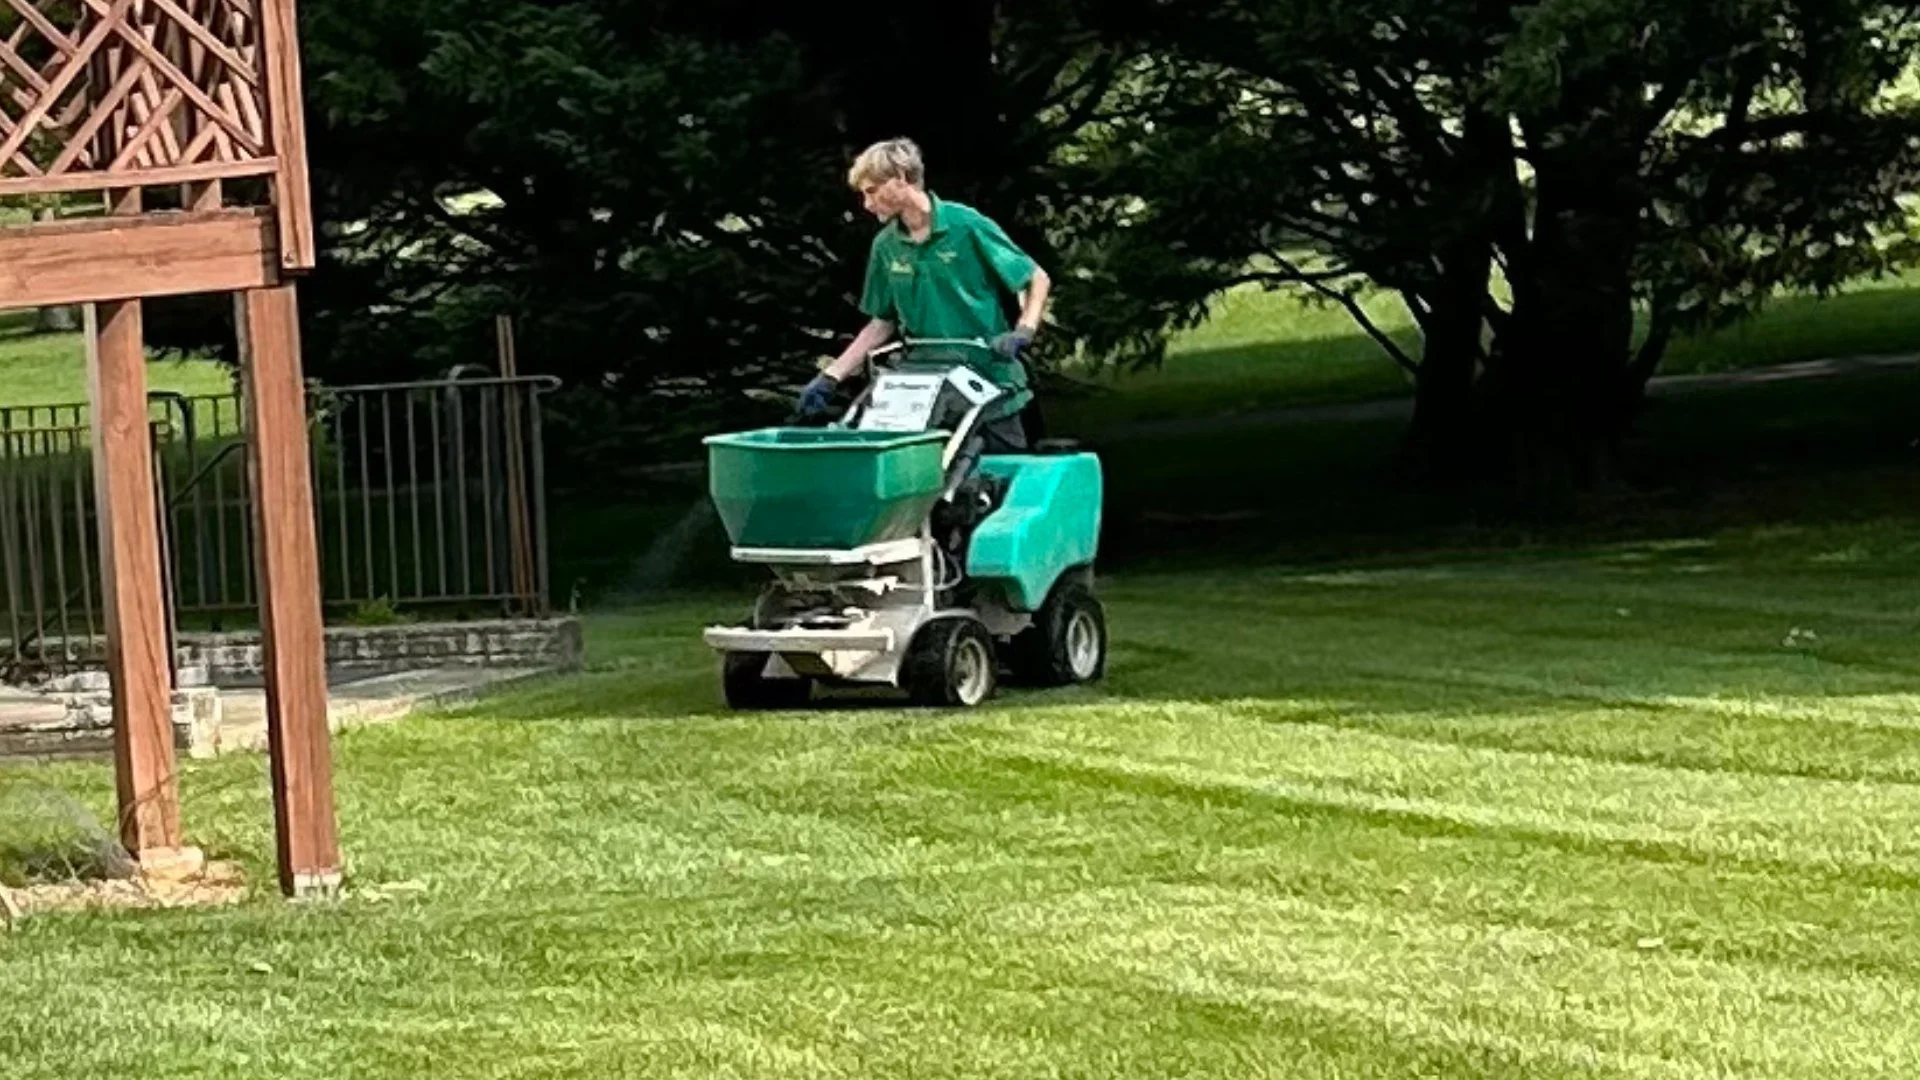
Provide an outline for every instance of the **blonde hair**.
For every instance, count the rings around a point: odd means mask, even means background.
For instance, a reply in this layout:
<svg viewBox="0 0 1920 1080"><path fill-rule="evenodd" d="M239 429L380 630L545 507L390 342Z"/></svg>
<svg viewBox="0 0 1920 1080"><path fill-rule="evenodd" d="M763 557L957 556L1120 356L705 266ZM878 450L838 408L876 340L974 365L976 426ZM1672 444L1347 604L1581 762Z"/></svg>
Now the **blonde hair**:
<svg viewBox="0 0 1920 1080"><path fill-rule="evenodd" d="M925 171L920 149L912 140L900 138L876 143L862 152L854 162L848 174L849 185L859 190L869 184L880 184L898 178L915 187L923 186Z"/></svg>

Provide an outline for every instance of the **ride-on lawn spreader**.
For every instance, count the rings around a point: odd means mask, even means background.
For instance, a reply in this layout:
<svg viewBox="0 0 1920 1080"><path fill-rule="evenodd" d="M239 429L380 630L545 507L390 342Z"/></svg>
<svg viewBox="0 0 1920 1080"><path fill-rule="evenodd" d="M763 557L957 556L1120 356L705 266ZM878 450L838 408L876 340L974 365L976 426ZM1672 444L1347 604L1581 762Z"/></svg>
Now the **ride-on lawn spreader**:
<svg viewBox="0 0 1920 1080"><path fill-rule="evenodd" d="M733 708L794 708L808 703L815 688L885 686L904 691L915 704L974 707L995 693L1002 668L1022 684L1057 686L1094 681L1104 674L1107 646L1106 615L1092 588L1104 489L1098 457L1056 444L1014 454L980 454L977 433L989 406L1004 393L953 353L956 348L986 349L978 341L911 341L875 353L867 388L837 421L822 427L776 427L708 438L710 491L737 561L765 565L774 575L742 625L709 627L704 640L721 654L725 699Z"/></svg>

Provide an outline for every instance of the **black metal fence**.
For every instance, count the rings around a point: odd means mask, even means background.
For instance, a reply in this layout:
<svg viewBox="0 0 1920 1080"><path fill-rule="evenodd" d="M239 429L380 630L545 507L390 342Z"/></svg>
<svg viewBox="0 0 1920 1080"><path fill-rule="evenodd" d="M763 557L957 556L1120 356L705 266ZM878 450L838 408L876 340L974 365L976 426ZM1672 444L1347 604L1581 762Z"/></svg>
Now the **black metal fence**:
<svg viewBox="0 0 1920 1080"><path fill-rule="evenodd" d="M549 611L548 550L540 397L559 384L543 377L486 377L318 389L309 398L317 530L323 576L323 600L332 615L374 617L405 611L537 616ZM96 660L102 643L91 434L85 405L0 408L0 586L5 598L0 675L61 670ZM169 599L175 612L213 618L255 610L254 517L239 396L152 394L155 474Z"/></svg>
<svg viewBox="0 0 1920 1080"><path fill-rule="evenodd" d="M31 411L51 413L42 424L16 414L27 410L0 409L0 586L5 592L7 655L0 657L8 674L27 664L55 671L97 654L99 633L97 537L93 496L90 428L73 424L75 418L64 408Z"/></svg>

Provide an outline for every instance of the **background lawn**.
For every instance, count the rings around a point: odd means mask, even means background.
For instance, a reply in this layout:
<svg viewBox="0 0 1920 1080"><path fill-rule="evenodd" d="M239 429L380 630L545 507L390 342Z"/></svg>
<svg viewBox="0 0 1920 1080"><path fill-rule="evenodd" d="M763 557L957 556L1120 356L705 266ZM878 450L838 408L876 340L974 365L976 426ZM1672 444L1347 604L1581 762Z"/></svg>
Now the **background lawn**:
<svg viewBox="0 0 1920 1080"><path fill-rule="evenodd" d="M1148 372L1106 372L1086 380L1105 391L1079 400L1048 403L1050 416L1077 430L1095 431L1136 421L1211 415L1409 395L1408 376L1338 308L1305 304L1291 294L1245 289L1222 298L1208 323L1175 339L1163 368ZM1718 333L1676 341L1661 372L1670 375L1733 371L1835 357L1920 352L1920 273L1860 283L1834 298L1792 297L1781 299L1754 319ZM1411 351L1418 347L1408 315L1397 298L1382 295L1367 304L1372 318Z"/></svg>
<svg viewBox="0 0 1920 1080"><path fill-rule="evenodd" d="M34 406L84 404L88 399L84 340L77 334L34 334L31 312L0 313L0 406ZM194 395L231 393L231 382L225 369L210 361L172 360L149 363L149 389Z"/></svg>

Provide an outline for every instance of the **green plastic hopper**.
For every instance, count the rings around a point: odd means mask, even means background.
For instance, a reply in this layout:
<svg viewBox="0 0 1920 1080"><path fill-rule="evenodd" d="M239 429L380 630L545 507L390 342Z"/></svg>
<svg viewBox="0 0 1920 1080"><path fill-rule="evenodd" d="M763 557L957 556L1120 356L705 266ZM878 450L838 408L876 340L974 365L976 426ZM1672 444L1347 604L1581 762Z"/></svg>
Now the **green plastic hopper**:
<svg viewBox="0 0 1920 1080"><path fill-rule="evenodd" d="M903 433L826 428L773 428L708 437L710 495L732 544L736 547L843 550L915 536L944 489L942 452L947 433L939 431Z"/></svg>

